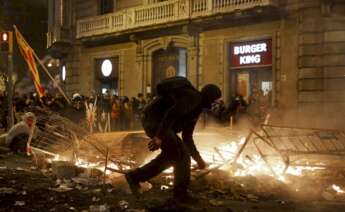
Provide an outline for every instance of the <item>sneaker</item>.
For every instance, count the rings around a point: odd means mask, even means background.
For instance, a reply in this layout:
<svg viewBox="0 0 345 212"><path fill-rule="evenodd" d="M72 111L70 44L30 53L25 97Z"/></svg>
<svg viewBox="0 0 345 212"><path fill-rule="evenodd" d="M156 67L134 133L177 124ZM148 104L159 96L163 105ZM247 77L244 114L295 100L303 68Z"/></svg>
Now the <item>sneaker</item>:
<svg viewBox="0 0 345 212"><path fill-rule="evenodd" d="M130 174L131 173L126 173L125 176L126 179L132 194L136 197L138 198L140 195L140 186L139 182L136 182L132 177Z"/></svg>

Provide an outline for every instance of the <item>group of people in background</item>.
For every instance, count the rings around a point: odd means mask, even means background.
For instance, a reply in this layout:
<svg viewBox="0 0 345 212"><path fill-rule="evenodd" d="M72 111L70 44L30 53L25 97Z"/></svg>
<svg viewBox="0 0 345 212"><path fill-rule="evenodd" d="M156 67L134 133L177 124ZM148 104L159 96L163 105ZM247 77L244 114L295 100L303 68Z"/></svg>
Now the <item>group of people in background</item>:
<svg viewBox="0 0 345 212"><path fill-rule="evenodd" d="M88 97L76 93L73 95L70 103L61 95L52 95L48 94L40 99L37 94L20 94L16 93L13 99L13 108L15 116L15 123L21 120L21 116L24 112L29 111L29 107L40 107L54 112L69 119L77 124L89 129L90 133L135 130L141 130L141 115L144 108L153 99L149 93L145 98L142 93L138 93L136 97L130 97L113 95L108 91L103 94L96 95L92 95ZM250 113L252 117L257 116L262 121L264 115L260 108L262 108L261 104L255 107L258 111L251 112L251 108L246 100L239 94L235 94L226 106L223 100L214 103L211 110L206 112L208 120L212 119L218 123L224 125L228 125L230 120L234 125L240 119L241 115ZM6 94L0 92L0 129L7 129L7 117L8 111Z"/></svg>
<svg viewBox="0 0 345 212"><path fill-rule="evenodd" d="M140 93L135 97L120 96L110 94L110 92L106 92L105 94L86 97L77 93L73 94L70 104L62 95L57 95L53 96L49 94L40 99L35 93L31 94L18 94L17 92L13 98L13 108L15 120L15 123L20 121L20 117L24 112L29 111L31 107L38 107L52 111L71 120L77 124L90 129L91 132L104 132L130 130L137 130L141 129L141 125L140 121L141 117L141 113L147 103L151 101L151 96L147 94L146 98ZM6 94L2 93L0 96L0 103L1 107L0 112L0 129L7 129L7 118L8 110L7 103L8 99Z"/></svg>
<svg viewBox="0 0 345 212"><path fill-rule="evenodd" d="M212 115L216 118L217 122L224 124L236 125L240 119L246 118L254 126L262 124L266 119L268 114L272 112L271 109L272 100L271 97L271 92L269 91L265 93L264 91L260 91L255 95L250 98L250 102L244 98L242 94L237 93L233 95L229 102L228 106L225 105L224 101L219 101L214 104L211 111Z"/></svg>

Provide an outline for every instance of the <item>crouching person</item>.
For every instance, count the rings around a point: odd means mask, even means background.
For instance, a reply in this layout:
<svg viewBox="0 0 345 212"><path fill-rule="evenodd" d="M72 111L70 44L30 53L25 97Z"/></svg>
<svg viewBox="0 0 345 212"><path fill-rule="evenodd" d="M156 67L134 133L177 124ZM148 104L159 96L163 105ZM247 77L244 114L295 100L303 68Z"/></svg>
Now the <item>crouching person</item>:
<svg viewBox="0 0 345 212"><path fill-rule="evenodd" d="M174 167L174 187L173 191L174 199L179 202L192 203L195 199L190 196L187 191L190 181L191 156L196 161L200 169L206 168L206 164L200 155L193 141L193 132L199 116L202 112L204 108L210 109L213 102L221 97L221 90L216 86L211 84L204 86L201 92L194 88L190 82L186 78L178 77L173 77L162 81L157 86L157 96L144 110L142 124L147 135L152 139L148 146L150 151L161 149L161 153L157 157L147 164L126 174L126 179L133 194L139 196L140 182L144 182L156 176L169 167ZM182 140L177 134L182 132Z"/></svg>
<svg viewBox="0 0 345 212"><path fill-rule="evenodd" d="M28 112L23 115L22 120L12 127L7 134L5 140L5 145L12 151L18 153L23 153L29 155L31 155L31 141L33 137L35 129L36 123L36 117L32 112Z"/></svg>

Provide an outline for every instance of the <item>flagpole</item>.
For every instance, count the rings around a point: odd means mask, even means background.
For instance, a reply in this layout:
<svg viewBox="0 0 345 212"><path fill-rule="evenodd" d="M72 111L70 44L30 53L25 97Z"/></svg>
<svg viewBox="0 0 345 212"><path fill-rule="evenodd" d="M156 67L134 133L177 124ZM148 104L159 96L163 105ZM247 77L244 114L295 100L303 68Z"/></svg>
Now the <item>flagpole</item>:
<svg viewBox="0 0 345 212"><path fill-rule="evenodd" d="M70 100L66 95L62 89L56 81L51 75L47 68L45 66L40 59L36 54L34 50L28 45L32 51L32 52L34 56L48 76L56 86L59 92L62 94L69 104L71 104L71 101ZM20 33L18 34L21 34L17 27L14 24L13 26L15 30L16 31ZM26 42L23 36L21 35L23 38L25 42Z"/></svg>
<svg viewBox="0 0 345 212"><path fill-rule="evenodd" d="M34 56L38 61L40 65L46 73L48 76L53 82L56 86L59 91L64 97L68 102L70 105L71 103L70 99L66 96L66 95L62 89L56 81L51 75L48 70L37 55L36 54L34 50L33 53Z"/></svg>

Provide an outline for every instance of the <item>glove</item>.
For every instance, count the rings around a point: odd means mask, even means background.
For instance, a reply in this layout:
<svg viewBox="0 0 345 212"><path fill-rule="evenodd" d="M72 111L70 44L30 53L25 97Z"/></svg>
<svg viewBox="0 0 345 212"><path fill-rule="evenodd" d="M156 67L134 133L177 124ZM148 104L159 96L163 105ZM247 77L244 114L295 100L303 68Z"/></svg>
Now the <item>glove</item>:
<svg viewBox="0 0 345 212"><path fill-rule="evenodd" d="M161 146L162 142L158 137L154 137L148 144L148 148L150 151L154 151L158 150Z"/></svg>
<svg viewBox="0 0 345 212"><path fill-rule="evenodd" d="M197 162L198 168L199 169L204 169L208 166L202 158L201 157L195 162Z"/></svg>

